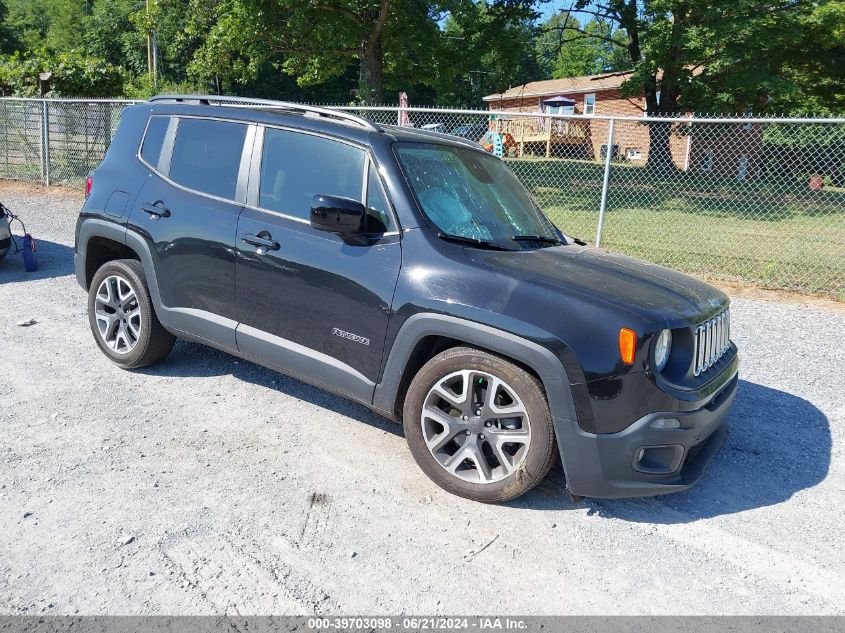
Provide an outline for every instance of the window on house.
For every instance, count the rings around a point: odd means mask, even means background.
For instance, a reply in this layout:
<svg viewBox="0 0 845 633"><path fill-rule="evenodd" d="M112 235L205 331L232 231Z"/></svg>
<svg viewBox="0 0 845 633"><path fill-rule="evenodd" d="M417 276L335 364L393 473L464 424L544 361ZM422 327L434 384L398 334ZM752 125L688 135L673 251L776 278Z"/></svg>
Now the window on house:
<svg viewBox="0 0 845 633"><path fill-rule="evenodd" d="M594 114L595 110L596 99L596 95L594 93L585 95L584 100L584 114L589 115Z"/></svg>
<svg viewBox="0 0 845 633"><path fill-rule="evenodd" d="M712 172L714 165L714 153L712 149L708 149L705 154L703 164L703 171L708 172Z"/></svg>

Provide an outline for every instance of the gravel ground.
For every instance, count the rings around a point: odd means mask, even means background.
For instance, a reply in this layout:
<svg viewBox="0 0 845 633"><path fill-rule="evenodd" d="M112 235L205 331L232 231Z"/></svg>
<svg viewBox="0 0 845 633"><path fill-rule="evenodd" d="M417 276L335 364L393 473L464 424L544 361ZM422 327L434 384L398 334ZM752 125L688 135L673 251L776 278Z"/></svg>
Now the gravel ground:
<svg viewBox="0 0 845 633"><path fill-rule="evenodd" d="M845 507L845 369L841 347L845 311L808 300L803 303L734 298L732 325L742 354L741 385L732 416L733 432L700 484L689 493L644 500L570 503L555 476L520 500L501 506L486 506L450 496L429 482L410 458L399 427L358 406L281 375L208 348L180 342L165 363L137 372L120 371L99 352L88 329L84 296L72 276L73 229L80 198L0 183L0 200L23 217L39 241L41 269L26 275L19 254L0 263L0 613L160 614L359 613L662 614L845 614L845 550L841 547ZM35 318L37 324L22 328L15 323Z"/></svg>

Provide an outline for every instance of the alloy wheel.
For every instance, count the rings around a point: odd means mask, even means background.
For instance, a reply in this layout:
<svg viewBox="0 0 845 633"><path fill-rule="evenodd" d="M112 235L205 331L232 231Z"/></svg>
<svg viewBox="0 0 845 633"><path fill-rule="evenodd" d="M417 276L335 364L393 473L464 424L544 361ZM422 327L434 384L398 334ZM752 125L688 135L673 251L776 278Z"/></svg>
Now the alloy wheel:
<svg viewBox="0 0 845 633"><path fill-rule="evenodd" d="M103 342L113 351L119 354L126 354L132 351L136 345L141 333L142 321L140 306L134 289L126 279L118 275L112 275L105 278L98 287L95 300L95 317L98 331Z"/></svg>
<svg viewBox="0 0 845 633"><path fill-rule="evenodd" d="M431 387L424 401L421 418L423 436L431 454L444 470L461 479L472 483L489 484L502 480L517 470L525 459L530 443L530 420L526 409L515 390L503 380L489 373L475 370L461 370L443 377Z"/></svg>

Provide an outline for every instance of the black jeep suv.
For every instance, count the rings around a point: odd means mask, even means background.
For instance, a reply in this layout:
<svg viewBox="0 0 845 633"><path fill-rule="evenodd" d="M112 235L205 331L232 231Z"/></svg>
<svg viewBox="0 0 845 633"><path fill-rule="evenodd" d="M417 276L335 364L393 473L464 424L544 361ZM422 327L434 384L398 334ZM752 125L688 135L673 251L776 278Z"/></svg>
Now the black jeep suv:
<svg viewBox="0 0 845 633"><path fill-rule="evenodd" d="M559 453L570 494L597 497L621 497L667 493L687 488L698 479L727 434L726 416L737 389L737 350L730 340L728 298L711 286L670 270L579 244L557 230L502 160L455 136L375 124L350 114L287 103L219 97L170 96L127 107L106 157L87 182L87 198L77 223L75 258L77 280L88 293L89 322L99 348L120 367L135 368L164 359L177 337L206 344L283 372L363 404L402 423L411 452L424 473L449 492L483 501L502 501L521 495L544 478Z"/></svg>

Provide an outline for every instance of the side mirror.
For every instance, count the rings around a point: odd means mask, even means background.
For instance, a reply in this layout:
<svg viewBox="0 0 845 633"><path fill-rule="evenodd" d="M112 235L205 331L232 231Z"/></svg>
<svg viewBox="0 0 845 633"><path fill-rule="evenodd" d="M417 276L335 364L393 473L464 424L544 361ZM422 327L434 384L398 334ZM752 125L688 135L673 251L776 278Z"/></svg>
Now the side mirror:
<svg viewBox="0 0 845 633"><path fill-rule="evenodd" d="M364 205L360 202L346 197L317 194L313 197L310 218L310 223L313 229L335 233L346 240L359 241L363 236L366 211Z"/></svg>

